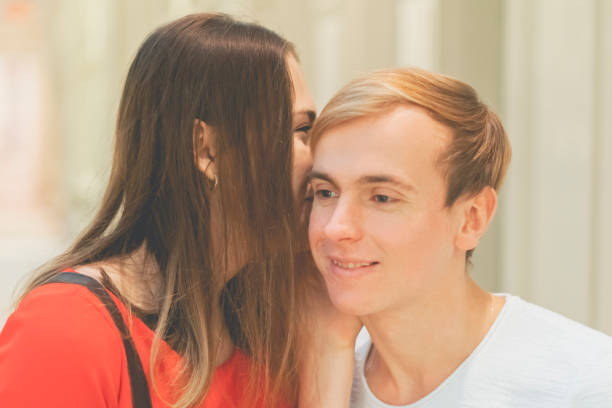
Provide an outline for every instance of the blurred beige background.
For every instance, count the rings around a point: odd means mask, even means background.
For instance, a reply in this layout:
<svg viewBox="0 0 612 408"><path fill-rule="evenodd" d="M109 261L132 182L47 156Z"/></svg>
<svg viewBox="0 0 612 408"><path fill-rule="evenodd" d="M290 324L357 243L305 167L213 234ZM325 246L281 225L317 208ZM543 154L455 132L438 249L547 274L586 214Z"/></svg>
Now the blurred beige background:
<svg viewBox="0 0 612 408"><path fill-rule="evenodd" d="M230 0L0 0L0 275L0 326L7 316L14 288L35 267L67 246L92 215L108 175L115 114L122 82L132 55L147 33L160 24L190 12L223 11L270 26L295 43L319 109L343 83L356 75L377 68L414 65L454 76L473 85L483 98L500 113L510 135L515 153L495 223L477 250L472 273L483 286L494 291L511 292L612 335L612 204L612 0Z"/></svg>

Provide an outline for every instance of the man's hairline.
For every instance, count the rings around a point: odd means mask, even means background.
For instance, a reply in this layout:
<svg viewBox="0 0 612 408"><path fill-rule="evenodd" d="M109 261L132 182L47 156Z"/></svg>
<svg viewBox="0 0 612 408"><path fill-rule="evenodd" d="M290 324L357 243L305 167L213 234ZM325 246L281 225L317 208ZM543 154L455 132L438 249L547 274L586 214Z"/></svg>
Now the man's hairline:
<svg viewBox="0 0 612 408"><path fill-rule="evenodd" d="M454 137L455 129L437 120L433 115L435 112L428 108L416 103L409 101L398 101L390 104L383 109L356 115L345 119L325 128L323 132L316 139L310 146L313 158L313 161L316 153L316 148L321 141L328 133L337 128L358 120L376 116L382 116L390 113L394 110L400 107L412 107L423 111L437 124L442 126L448 129L450 138L445 148L438 152L438 156L435 160L435 168L440 171L444 181L445 191L445 195L448 195L450 191L450 181L448 177L448 169L444 169L444 156L451 144ZM452 203L456 202L459 197Z"/></svg>

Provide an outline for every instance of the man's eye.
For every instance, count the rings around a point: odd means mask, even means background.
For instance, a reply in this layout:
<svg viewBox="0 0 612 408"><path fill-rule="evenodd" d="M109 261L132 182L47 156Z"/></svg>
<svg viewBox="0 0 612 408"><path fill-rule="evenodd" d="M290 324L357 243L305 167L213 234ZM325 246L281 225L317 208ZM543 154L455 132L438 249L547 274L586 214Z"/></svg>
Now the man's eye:
<svg viewBox="0 0 612 408"><path fill-rule="evenodd" d="M337 196L337 194L332 191L324 189L320 189L315 192L316 197L325 199L338 197Z"/></svg>
<svg viewBox="0 0 612 408"><path fill-rule="evenodd" d="M374 195L373 200L379 203L388 203L393 201L392 198L386 195L380 194L376 194L378 195Z"/></svg>

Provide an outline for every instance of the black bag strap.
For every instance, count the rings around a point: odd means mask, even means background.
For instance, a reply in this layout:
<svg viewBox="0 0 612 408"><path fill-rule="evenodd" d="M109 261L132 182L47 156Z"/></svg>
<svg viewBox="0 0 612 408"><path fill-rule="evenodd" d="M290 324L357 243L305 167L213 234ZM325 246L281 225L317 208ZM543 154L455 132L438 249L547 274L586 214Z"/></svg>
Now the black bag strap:
<svg viewBox="0 0 612 408"><path fill-rule="evenodd" d="M44 283L60 283L75 284L84 286L96 296L107 309L121 335L127 360L132 396L132 402L133 408L152 408L150 393L148 384L140 358L137 352L131 336L121 313L103 285L94 278L81 274L73 272L63 272Z"/></svg>

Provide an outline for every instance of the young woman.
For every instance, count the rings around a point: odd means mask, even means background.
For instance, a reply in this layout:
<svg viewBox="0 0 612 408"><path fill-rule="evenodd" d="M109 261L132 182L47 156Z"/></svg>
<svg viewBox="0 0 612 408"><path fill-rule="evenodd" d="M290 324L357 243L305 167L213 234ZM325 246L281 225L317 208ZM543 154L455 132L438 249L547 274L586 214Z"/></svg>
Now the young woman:
<svg viewBox="0 0 612 408"><path fill-rule="evenodd" d="M184 17L154 31L141 46L127 74L118 114L112 172L99 211L71 248L44 266L27 287L15 312L10 316L0 336L0 401L2 406L125 407L140 406L175 407L290 406L297 398L294 346L296 339L294 258L299 222L294 197L303 189L302 176L311 159L306 142L315 111L290 43L259 25L238 22L224 15L201 14Z"/></svg>

